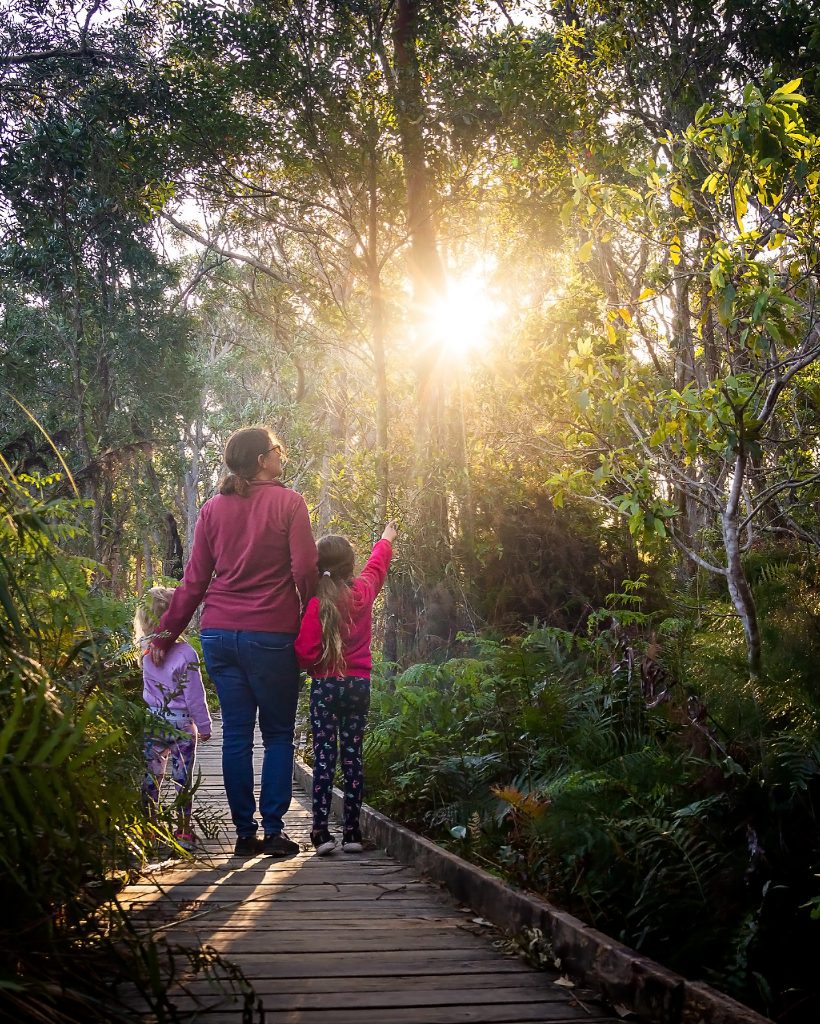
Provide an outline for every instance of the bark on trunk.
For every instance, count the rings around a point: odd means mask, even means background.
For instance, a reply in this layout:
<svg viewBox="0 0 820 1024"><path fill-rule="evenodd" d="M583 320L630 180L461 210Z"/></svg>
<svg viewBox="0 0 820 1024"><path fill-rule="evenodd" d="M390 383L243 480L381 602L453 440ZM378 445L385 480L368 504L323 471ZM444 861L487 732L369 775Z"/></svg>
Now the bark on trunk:
<svg viewBox="0 0 820 1024"><path fill-rule="evenodd" d="M388 513L389 480L388 437L389 412L385 346L384 303L379 263L379 238L377 162L377 155L373 139L369 155L369 198L367 251L366 256L371 318L371 340L374 360L377 407L376 425L377 429L376 475L377 487L376 512L379 523L386 521Z"/></svg>
<svg viewBox="0 0 820 1024"><path fill-rule="evenodd" d="M423 125L426 115L416 50L416 31L420 0L398 0L393 29L393 38L395 62L395 108L404 168L414 281L417 291L416 297L425 303L443 292L445 276L438 250L436 232L432 217L431 190L425 152Z"/></svg>
<svg viewBox="0 0 820 1024"><path fill-rule="evenodd" d="M741 620L747 645L747 656L751 675L754 679L759 675L761 664L761 642L755 601L742 565L739 525L739 510L747 459L746 453L741 449L735 461L734 476L727 504L722 514L722 530L724 546L727 558L727 582L731 600Z"/></svg>
<svg viewBox="0 0 820 1024"><path fill-rule="evenodd" d="M184 475L183 487L185 502L185 526L184 561L186 564L190 556L198 513L199 486L201 469L201 453L203 441L201 420L197 419L194 425L191 459Z"/></svg>

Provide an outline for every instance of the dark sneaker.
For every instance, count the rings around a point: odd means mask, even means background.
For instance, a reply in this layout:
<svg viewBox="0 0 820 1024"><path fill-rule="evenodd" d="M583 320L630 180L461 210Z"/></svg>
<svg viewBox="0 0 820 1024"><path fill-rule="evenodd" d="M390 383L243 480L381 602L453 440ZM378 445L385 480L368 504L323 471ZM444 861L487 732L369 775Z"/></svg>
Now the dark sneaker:
<svg viewBox="0 0 820 1024"><path fill-rule="evenodd" d="M355 853L363 851L364 847L361 831L357 828L351 830L347 830L343 833L342 846L342 850L347 853Z"/></svg>
<svg viewBox="0 0 820 1024"><path fill-rule="evenodd" d="M326 828L311 831L311 842L318 856L325 856L331 853L337 846L336 840Z"/></svg>
<svg viewBox="0 0 820 1024"><path fill-rule="evenodd" d="M262 853L267 856L280 857L290 856L300 852L299 844L289 839L286 833L282 832L277 834L265 835L262 845Z"/></svg>
<svg viewBox="0 0 820 1024"><path fill-rule="evenodd" d="M252 857L262 853L262 843L254 836L249 836L245 837L239 836L236 841L234 851L234 856L243 857Z"/></svg>

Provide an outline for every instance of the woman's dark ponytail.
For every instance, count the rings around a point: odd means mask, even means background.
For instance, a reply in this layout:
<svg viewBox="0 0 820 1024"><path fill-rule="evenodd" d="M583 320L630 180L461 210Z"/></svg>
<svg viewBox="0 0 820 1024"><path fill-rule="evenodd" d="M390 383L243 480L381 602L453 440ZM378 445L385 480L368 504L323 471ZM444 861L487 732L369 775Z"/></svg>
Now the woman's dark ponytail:
<svg viewBox="0 0 820 1024"><path fill-rule="evenodd" d="M283 450L283 446L270 429L263 427L249 427L237 430L230 437L225 445L224 460L229 472L219 484L219 493L225 495L235 494L246 498L250 489L250 482L259 472L259 456L264 455L276 446Z"/></svg>

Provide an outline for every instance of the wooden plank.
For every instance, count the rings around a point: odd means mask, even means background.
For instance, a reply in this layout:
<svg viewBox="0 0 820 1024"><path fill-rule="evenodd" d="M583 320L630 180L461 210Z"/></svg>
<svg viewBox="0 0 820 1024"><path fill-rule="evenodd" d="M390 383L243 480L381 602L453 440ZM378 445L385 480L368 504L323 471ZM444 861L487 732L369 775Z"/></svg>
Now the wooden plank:
<svg viewBox="0 0 820 1024"><path fill-rule="evenodd" d="M426 952L392 952L376 957L363 958L359 953L346 956L342 952L290 954L278 952L239 953L229 958L240 966L250 980L261 978L311 978L319 976L334 977L382 977L398 975L446 975L453 976L491 971L495 973L527 973L529 969L517 959L500 960L493 949L471 951L466 957L461 951L433 950Z"/></svg>
<svg viewBox="0 0 820 1024"><path fill-rule="evenodd" d="M350 994L365 993L381 994L389 999L424 993L438 994L445 1003L450 991L468 991L476 994L478 1000L490 994L485 990L520 990L535 989L542 992L553 984L543 973L534 971L506 973L493 970L471 975L466 981L458 975L426 975L421 984L418 975L366 976L347 977L257 978L253 984L258 995L315 995L319 998L329 998L335 994L350 1000ZM185 984L190 992L213 992L213 984L205 979L195 978Z"/></svg>
<svg viewBox="0 0 820 1024"><path fill-rule="evenodd" d="M143 881L135 884L135 889L140 886L153 887L159 885L166 888L180 884L191 885L199 881L203 884L238 885L293 884L352 884L378 881L384 883L397 882L424 885L432 895L436 891L416 873L404 868L377 865L367 869L352 865L337 868L324 865L320 862L318 866L305 867L288 862L280 862L270 865L253 863L246 867L198 866L190 868L146 875Z"/></svg>
<svg viewBox="0 0 820 1024"><path fill-rule="evenodd" d="M241 885L204 888L200 885L180 884L163 893L158 893L157 889L147 886L127 890L124 901L149 902L160 899L178 902L205 901L237 901L242 900L246 902L301 901L322 902L332 897L337 902L369 900L373 902L418 900L419 894L415 887L409 883L398 888L389 888L377 885L357 884L343 886L323 885L289 885L283 883L278 885L254 886Z"/></svg>
<svg viewBox="0 0 820 1024"><path fill-rule="evenodd" d="M455 921L448 922L431 918L424 921L414 919L392 920L386 919L380 928L377 923L361 922L349 928L339 924L338 918L334 917L299 923L294 921L281 923L276 919L267 919L249 916L239 918L228 911L219 916L190 917L177 920L155 921L155 925L173 933L176 942L181 932L191 932L204 938L213 937L218 933L228 941L236 933L254 931L260 934L275 934L283 936L283 942L291 942L302 936L310 937L318 933L334 933L341 937L350 932L352 942L360 935L371 941L390 941L392 931L406 936L421 936L428 933L446 936L453 942L453 937L464 933L485 936L481 931L463 928ZM150 929L150 923L146 921L146 930Z"/></svg>
<svg viewBox="0 0 820 1024"><path fill-rule="evenodd" d="M305 934L290 931L281 943L289 952L334 953L339 950L351 953L427 952L443 950L468 954L474 950L487 948L485 940L466 932L453 930L426 929L415 932L395 929L374 934L366 932L325 929ZM206 943L233 957L242 952L266 952L282 933L277 929L222 930L195 933L183 925L171 932L176 943Z"/></svg>
<svg viewBox="0 0 820 1024"><path fill-rule="evenodd" d="M533 1022L549 1022L553 1024L573 1024L582 1020L594 1024L622 1024L618 1020L602 1013L595 1015L568 1003L539 1002L528 1004L514 1004L510 1006L397 1007L390 1009L387 1017L384 1009L353 1006L341 1009L329 1008L321 1009L265 1010L265 1024L319 1024L326 1020L330 1024L392 1024L529 1024ZM223 1021L236 1024L236 1010L233 1017L221 1009L210 1012L202 1010L201 1019L209 1024L219 1024Z"/></svg>
<svg viewBox="0 0 820 1024"><path fill-rule="evenodd" d="M535 989L523 987L497 987L490 990L452 987L435 989L422 988L417 981L415 988L399 992L395 990L372 991L354 990L352 1001L350 991L323 992L307 991L299 993L289 992L262 992L255 986L255 993L262 998L266 1012L274 1010L302 1010L345 1009L354 1001L357 1008L391 1010L400 1008L439 1007L498 1006L542 1005L546 1003L567 1003L566 993L558 989L551 993L545 988ZM205 1001L208 991L204 989L174 999L177 1007L193 1004L197 998Z"/></svg>
<svg viewBox="0 0 820 1024"><path fill-rule="evenodd" d="M335 902L325 901L301 901L295 899L286 904L277 900L255 901L214 900L207 903L165 900L161 899L152 903L142 900L135 904L134 920L167 919L178 914L205 912L211 917L227 913L254 920L260 920L269 915L275 915L276 921L337 919L342 913ZM400 903L393 901L375 901L371 900L350 900L345 902L344 915L353 918L360 914L359 921L372 920L376 921L409 918L454 920L458 921L469 920L466 916L456 915L447 916L447 909L432 906L428 900L408 899Z"/></svg>

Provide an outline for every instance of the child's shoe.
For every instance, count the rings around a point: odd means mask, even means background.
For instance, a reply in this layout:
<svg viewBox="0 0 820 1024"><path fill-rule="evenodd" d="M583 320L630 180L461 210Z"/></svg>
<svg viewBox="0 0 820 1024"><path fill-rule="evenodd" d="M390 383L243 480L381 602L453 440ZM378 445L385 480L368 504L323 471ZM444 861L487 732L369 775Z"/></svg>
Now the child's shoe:
<svg viewBox="0 0 820 1024"><path fill-rule="evenodd" d="M356 853L364 850L362 835L359 828L353 828L355 829L345 830L343 834L342 845L343 852L348 853Z"/></svg>
<svg viewBox="0 0 820 1024"><path fill-rule="evenodd" d="M326 827L311 831L310 838L315 851L318 856L324 856L328 855L335 849L337 844L335 839Z"/></svg>
<svg viewBox="0 0 820 1024"><path fill-rule="evenodd" d="M195 833L189 829L177 829L174 833L174 839L181 848L191 853L195 849L197 840Z"/></svg>

